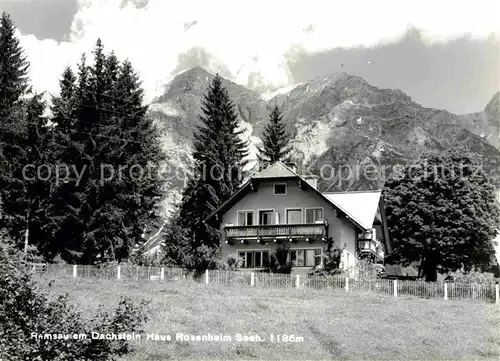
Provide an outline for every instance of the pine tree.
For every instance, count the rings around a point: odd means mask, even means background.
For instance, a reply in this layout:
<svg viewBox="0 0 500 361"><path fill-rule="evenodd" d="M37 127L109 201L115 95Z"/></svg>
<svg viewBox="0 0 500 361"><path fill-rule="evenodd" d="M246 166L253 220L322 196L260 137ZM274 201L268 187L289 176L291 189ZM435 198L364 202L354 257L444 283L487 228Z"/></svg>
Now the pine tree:
<svg viewBox="0 0 500 361"><path fill-rule="evenodd" d="M263 143L263 147L258 147L258 161L261 169L265 168L269 165L277 161L286 161L290 154L292 149L289 145L290 141L290 136L286 133L285 124L283 121L283 116L277 105L273 109L269 117L269 123L266 125L262 139Z"/></svg>
<svg viewBox="0 0 500 361"><path fill-rule="evenodd" d="M125 144L120 145L117 156L120 164L126 166L127 171L122 175L122 188L120 202L120 206L126 206L124 214L126 229L125 243L117 249L119 258L128 256L131 248L141 241L141 236L145 226L156 221L159 215L156 211L163 196L163 183L160 176L160 166L164 159L164 154L160 147L159 132L151 117L147 113L147 107L142 105L144 93L140 86L139 79L130 62L124 61L120 67L116 82L114 98L118 102L117 107L119 111L119 121L118 125L122 131L121 137L128 140Z"/></svg>
<svg viewBox="0 0 500 361"><path fill-rule="evenodd" d="M207 216L223 202L229 198L240 186L244 175L243 170L248 161L244 159L248 154L248 144L240 138L242 131L238 129L238 118L233 104L226 89L222 84L221 77L217 74L213 80L203 100L200 118L200 125L195 132L194 150L193 155L195 162L194 176L189 181L183 193L178 219L173 220L178 226L191 231L189 236L191 243L191 251L195 252L200 245L215 246L219 243L218 231L203 223Z"/></svg>
<svg viewBox="0 0 500 361"><path fill-rule="evenodd" d="M15 35L15 26L12 20L8 14L3 11L0 21L0 119L4 125L8 116L14 105L20 102L21 96L27 93L29 89L28 78L28 74L29 64L20 45L19 40Z"/></svg>
<svg viewBox="0 0 500 361"><path fill-rule="evenodd" d="M59 97L54 97L52 109L53 116L51 120L55 123L54 136L54 149L56 163L61 169L63 179L55 186L52 203L59 228L55 234L51 246L53 254L58 254L68 261L73 262L79 262L81 243L80 236L84 226L79 214L79 195L76 189L76 172L81 173L79 144L75 138L79 134L75 133L77 104L80 93L79 87L81 77L85 78L87 71L85 56L82 56L79 66L79 79L74 73L69 66L66 67L59 82L60 86L60 92ZM80 195L83 200L85 195Z"/></svg>
<svg viewBox="0 0 500 361"><path fill-rule="evenodd" d="M68 68L64 71L61 83L61 94L53 111L58 125L62 156L65 163L73 166L84 176L79 179L74 171L67 183L59 186L57 199L61 215L65 220L56 240L66 257L84 263L93 263L99 260L120 260L129 256L131 250L139 241L145 225L154 219L156 214L152 212L158 205L162 195L162 180L156 175L163 157L157 131L152 120L147 114L147 107L143 106L143 94L138 77L129 61L120 62L114 53L106 54L102 42L98 40L93 52L93 66L88 66L84 56L79 65L77 78Z"/></svg>
<svg viewBox="0 0 500 361"><path fill-rule="evenodd" d="M22 170L22 177L25 186L27 203L26 220L26 228L28 232L28 244L37 246L41 254L51 259L55 254L52 248L52 239L58 228L58 224L54 216L54 208L52 200L53 190L54 158L55 154L53 144L53 129L48 126L48 119L43 115L46 107L42 100L40 95L36 95L27 101L26 107L27 139L26 149L27 155L26 164L31 166Z"/></svg>
<svg viewBox="0 0 500 361"><path fill-rule="evenodd" d="M29 65L20 46L19 41L15 36L15 27L8 14L3 13L0 22L0 193L2 217L0 226L7 229L10 236L21 246L24 242L25 234L31 239L41 243L45 242L45 237L42 233L46 232L48 227L41 228L40 219L45 218L45 209L41 208L48 193L47 184L40 180L41 176L33 176L32 170L45 163L47 147L48 131L46 127L46 119L42 116L45 107L39 96L32 96L30 100L22 98L30 93L27 74Z"/></svg>

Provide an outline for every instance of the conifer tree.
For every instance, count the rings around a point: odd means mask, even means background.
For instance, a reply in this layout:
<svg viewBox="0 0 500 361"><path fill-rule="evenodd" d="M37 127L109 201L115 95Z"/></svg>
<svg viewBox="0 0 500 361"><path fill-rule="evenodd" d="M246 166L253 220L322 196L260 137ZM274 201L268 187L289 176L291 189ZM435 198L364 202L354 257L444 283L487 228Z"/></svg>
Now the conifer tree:
<svg viewBox="0 0 500 361"><path fill-rule="evenodd" d="M42 226L47 216L46 202L50 188L41 176L33 176L33 171L45 163L48 156L48 147L49 131L46 126L47 120L43 117L44 105L40 96L31 95L31 99L22 99L30 94L27 72L29 65L20 46L19 41L15 36L15 27L8 14L3 13L0 20L0 175L1 227L7 229L9 234L21 248L25 240L25 236L39 244L45 243L50 225Z"/></svg>
<svg viewBox="0 0 500 361"><path fill-rule="evenodd" d="M15 35L15 26L12 20L8 14L3 11L0 21L0 116L3 126L8 119L4 118L8 116L14 105L18 104L22 95L26 94L29 89L28 74L29 64L19 42Z"/></svg>
<svg viewBox="0 0 500 361"><path fill-rule="evenodd" d="M266 125L262 139L263 143L263 147L258 147L258 154L257 156L260 168L264 168L277 161L283 161L288 158L292 150L289 145L290 141L290 136L286 133L285 124L283 121L283 115L276 104L269 116L269 123Z"/></svg>
<svg viewBox="0 0 500 361"><path fill-rule="evenodd" d="M121 198L117 198L121 207L125 207L124 216L126 220L127 228L123 230L126 243L117 249L118 257L127 257L130 250L136 243L140 242L143 230L146 225L156 221L159 215L156 211L163 196L163 184L160 172L160 165L164 160L165 156L160 145L159 132L151 117L147 113L147 107L142 104L144 95L138 77L129 61L125 61L121 64L116 80L115 93L112 97L118 102L117 106L119 119L118 125L122 132L121 137L128 140L117 148L118 152L116 156L120 164L125 165L127 170L122 176L122 183Z"/></svg>
<svg viewBox="0 0 500 361"><path fill-rule="evenodd" d="M162 183L157 171L163 158L157 131L143 104L143 91L136 73L128 60L120 63L114 53L105 54L102 42L98 40L93 52L93 65L88 67L84 56L79 65L77 78L68 68L64 71L61 83L61 94L53 111L60 130L63 158L67 164L73 165L82 176L78 178L74 171L68 182L58 187L61 215L64 219L56 241L66 252L66 258L72 258L84 263L93 263L99 260L127 258L134 245L139 242L145 225L154 219L156 214L152 211L157 207L162 195Z"/></svg>
<svg viewBox="0 0 500 361"><path fill-rule="evenodd" d="M200 245L214 246L218 245L219 239L218 231L203 223L209 214L232 195L240 186L244 175L243 170L248 161L244 159L248 154L248 144L240 138L242 131L238 129L238 117L233 103L230 99L227 90L223 85L221 77L217 74L208 89L203 99L199 126L195 132L194 150L193 155L195 162L194 176L190 179L183 193L178 219L174 220L178 226L191 231L189 236L193 253Z"/></svg>
<svg viewBox="0 0 500 361"><path fill-rule="evenodd" d="M56 185L53 198L53 203L55 215L59 228L54 237L51 247L54 253L60 255L69 262L79 262L81 243L80 236L83 228L83 224L80 218L78 209L80 202L76 188L77 179L74 174L81 171L79 143L75 139L79 133L75 133L77 104L80 93L79 86L80 80L87 72L85 57L83 55L79 67L79 77L77 77L69 66L66 67L59 82L60 86L59 98L54 96L52 110L53 115L52 122L56 123L54 133L55 163L59 166L64 168L61 181Z"/></svg>

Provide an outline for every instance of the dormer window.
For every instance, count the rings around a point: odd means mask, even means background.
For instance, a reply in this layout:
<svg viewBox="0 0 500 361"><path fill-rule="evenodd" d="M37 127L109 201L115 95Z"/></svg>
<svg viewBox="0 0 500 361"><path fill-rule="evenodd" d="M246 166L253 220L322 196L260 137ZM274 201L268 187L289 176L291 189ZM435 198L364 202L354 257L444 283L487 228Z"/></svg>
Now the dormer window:
<svg viewBox="0 0 500 361"><path fill-rule="evenodd" d="M274 195L286 195L287 185L286 183L275 183L274 186Z"/></svg>

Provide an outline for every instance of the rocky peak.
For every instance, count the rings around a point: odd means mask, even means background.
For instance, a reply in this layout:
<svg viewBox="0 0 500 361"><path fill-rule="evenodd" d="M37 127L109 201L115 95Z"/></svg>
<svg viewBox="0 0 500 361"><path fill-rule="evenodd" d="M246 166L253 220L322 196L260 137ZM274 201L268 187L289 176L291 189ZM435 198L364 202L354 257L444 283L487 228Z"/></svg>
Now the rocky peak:
<svg viewBox="0 0 500 361"><path fill-rule="evenodd" d="M500 121L500 91L498 91L492 98L488 104L486 106L484 112L490 116L490 117L495 118L499 123Z"/></svg>
<svg viewBox="0 0 500 361"><path fill-rule="evenodd" d="M399 89L380 89L369 84L362 78L346 73L336 73L329 76L318 77L306 82L280 89L266 95L251 90L226 79L222 79L236 108L251 148L257 145L271 107L278 104L283 112L284 119L291 134L297 162L306 166L316 174L320 174L323 164L336 170L346 165L356 166L372 163L380 166L404 164L417 157L424 151L441 151L448 148L463 145L483 156L485 168L491 175L496 175L500 169L500 147L494 142L498 137L499 94L495 95L483 112L460 116L455 115L443 110L424 108ZM151 113L164 131L164 142L172 167L190 163L189 153L194 130L198 124L202 98L214 75L199 66L175 74L162 93L150 106ZM374 182L361 179L349 185L342 184L339 189L367 189L381 187L380 179ZM172 199L179 195L184 184L174 181L168 187ZM337 188L335 179L323 179L318 182L321 189ZM492 118L497 124L492 126Z"/></svg>

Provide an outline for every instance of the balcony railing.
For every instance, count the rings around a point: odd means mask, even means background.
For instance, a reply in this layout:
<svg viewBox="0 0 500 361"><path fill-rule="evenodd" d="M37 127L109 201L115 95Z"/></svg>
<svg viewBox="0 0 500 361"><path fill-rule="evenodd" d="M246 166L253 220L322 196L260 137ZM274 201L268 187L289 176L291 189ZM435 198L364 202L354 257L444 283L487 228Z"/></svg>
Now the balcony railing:
<svg viewBox="0 0 500 361"><path fill-rule="evenodd" d="M385 256L384 249L382 243L377 240L369 239L359 239L358 242L358 251L361 253L370 253L382 259L384 259L384 254Z"/></svg>
<svg viewBox="0 0 500 361"><path fill-rule="evenodd" d="M264 225L242 226L224 226L223 231L224 237L226 240L236 238L242 239L247 238L257 238L290 237L327 237L327 224L284 224L282 225Z"/></svg>

